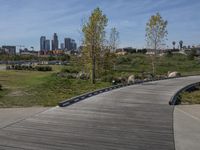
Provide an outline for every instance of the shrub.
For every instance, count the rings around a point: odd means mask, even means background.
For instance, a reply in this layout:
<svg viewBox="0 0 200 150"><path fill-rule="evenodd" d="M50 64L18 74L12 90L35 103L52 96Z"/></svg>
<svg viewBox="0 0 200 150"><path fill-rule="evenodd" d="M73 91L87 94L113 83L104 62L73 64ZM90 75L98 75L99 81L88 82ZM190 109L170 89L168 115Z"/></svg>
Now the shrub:
<svg viewBox="0 0 200 150"><path fill-rule="evenodd" d="M129 57L125 56L120 56L122 57L118 57L116 61L117 64L121 64L126 63L131 61L131 59Z"/></svg>
<svg viewBox="0 0 200 150"><path fill-rule="evenodd" d="M189 55L187 56L188 60L194 60L194 58L195 56L191 54L187 54Z"/></svg>
<svg viewBox="0 0 200 150"><path fill-rule="evenodd" d="M0 90L2 90L2 85L0 83Z"/></svg>
<svg viewBox="0 0 200 150"><path fill-rule="evenodd" d="M79 70L77 68L64 68L60 71L66 73L77 73L75 74L79 73Z"/></svg>
<svg viewBox="0 0 200 150"><path fill-rule="evenodd" d="M72 74L66 74L66 78L71 79L76 79L76 75Z"/></svg>
<svg viewBox="0 0 200 150"><path fill-rule="evenodd" d="M113 75L107 75L105 76L104 76L100 79L104 82L113 82L111 81L115 78L114 77Z"/></svg>
<svg viewBox="0 0 200 150"><path fill-rule="evenodd" d="M37 66L36 65L35 70L40 71L52 71L52 67L48 66Z"/></svg>
<svg viewBox="0 0 200 150"><path fill-rule="evenodd" d="M167 57L172 57L173 55L174 54L170 51L166 51L168 52L164 55Z"/></svg>

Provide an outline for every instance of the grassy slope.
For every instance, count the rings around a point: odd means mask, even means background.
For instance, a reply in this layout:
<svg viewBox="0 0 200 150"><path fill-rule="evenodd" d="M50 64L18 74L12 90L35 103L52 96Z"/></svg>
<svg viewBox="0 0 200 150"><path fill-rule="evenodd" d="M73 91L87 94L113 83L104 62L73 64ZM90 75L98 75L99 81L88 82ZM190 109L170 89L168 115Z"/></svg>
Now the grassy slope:
<svg viewBox="0 0 200 150"><path fill-rule="evenodd" d="M36 105L45 106L55 106L58 102L63 100L86 92L105 87L111 85L106 82L100 82L95 85L91 85L89 81L71 79L61 78L54 75L64 67L60 66L53 66L53 72L15 71L0 71L0 82L3 86L3 91L0 91L0 107L25 106L38 106ZM122 56L117 58L117 65L115 66L115 70L110 71L109 73L116 77L133 74L139 74L142 72L151 72L151 59L149 56L140 54L132 54L134 55ZM157 74L164 74L166 75L168 71L178 71L184 74L193 74L200 73L200 67L199 60L188 60L186 56L182 55L175 55L171 57L161 57L157 58L156 63L156 68ZM68 68L80 68L81 66L76 63L72 63L72 66L68 66ZM75 59L74 62L78 62Z"/></svg>
<svg viewBox="0 0 200 150"><path fill-rule="evenodd" d="M200 91L198 90L199 91L190 92L192 93L186 92L182 93L181 96L181 103L184 104L200 104Z"/></svg>
<svg viewBox="0 0 200 150"><path fill-rule="evenodd" d="M97 83L96 85L92 85L89 81L79 80L68 79L64 78L60 78L56 76L55 72L59 71L61 68L56 67L54 72L41 72L19 71L0 71L0 82L3 86L4 91L0 91L0 107L25 106L38 106L36 105L45 106L53 106L57 105L58 102L71 97L87 92L92 90L109 86L109 83Z"/></svg>
<svg viewBox="0 0 200 150"><path fill-rule="evenodd" d="M200 61L198 60L188 60L187 56L178 54L176 54L171 57L167 57L165 56L157 58L156 57L155 63L156 61L156 74L164 74L166 75L168 71L178 71L185 75L188 74L193 74L200 73ZM119 63L116 67L117 72L121 73L122 72L128 73L128 74L132 73L151 72L152 72L151 59L151 57L147 55L137 54L132 54L134 55L123 56L121 57L129 58L127 62ZM118 60L120 59L119 57Z"/></svg>

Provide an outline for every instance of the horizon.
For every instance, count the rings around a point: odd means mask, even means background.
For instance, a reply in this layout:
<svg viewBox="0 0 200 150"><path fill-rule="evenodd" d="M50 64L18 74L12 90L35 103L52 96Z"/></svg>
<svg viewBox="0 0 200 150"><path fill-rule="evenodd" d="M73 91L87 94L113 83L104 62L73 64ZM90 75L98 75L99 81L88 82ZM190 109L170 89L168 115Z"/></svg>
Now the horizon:
<svg viewBox="0 0 200 150"><path fill-rule="evenodd" d="M120 43L119 47L127 47L142 48L146 47L145 34L145 30L146 24L150 17L156 13L159 12L164 19L168 21L168 33L166 44L170 47L172 47L172 41L176 41L177 44L182 39L185 45L196 45L200 44L200 15L197 13L200 6L200 1L196 0L186 1L188 0L178 0L174 1L166 0L157 1L151 0L144 1L138 0L129 0L125 1L121 0L113 0L109 1L103 0L90 1L88 0L83 2L79 0L71 0L67 1L61 0L60 1L46 0L41 1L37 0L33 1L17 0L11 0L7 1L1 0L1 5L0 7L3 13L0 14L0 19L3 21L0 25L0 45L24 45L29 49L32 45L37 50L39 50L39 41L41 36L45 36L51 40L53 36L53 33L57 33L59 40L59 47L66 36L75 39L79 46L81 42L81 27L82 21L87 19L95 8L99 7L108 18L108 25L106 30L108 34L112 27L116 27L120 34Z"/></svg>

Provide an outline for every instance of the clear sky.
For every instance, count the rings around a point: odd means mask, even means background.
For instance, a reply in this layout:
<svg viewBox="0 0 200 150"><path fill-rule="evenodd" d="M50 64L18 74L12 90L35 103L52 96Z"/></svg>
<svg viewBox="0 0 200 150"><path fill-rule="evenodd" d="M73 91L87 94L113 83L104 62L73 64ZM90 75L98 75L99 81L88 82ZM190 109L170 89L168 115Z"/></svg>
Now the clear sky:
<svg viewBox="0 0 200 150"><path fill-rule="evenodd" d="M39 47L39 42L40 36L44 35L51 39L54 32L58 33L59 38L59 42L62 42L64 37L72 37L80 44L81 34L80 35L82 21L88 17L93 9L97 7L100 7L109 19L107 30L108 32L111 27L116 27L120 33L120 47L129 46L140 48L144 47L146 45L145 38L145 29L146 23L150 17L157 12L160 12L161 16L168 21L168 39L167 44L171 46L172 41L177 41L183 40L185 45L200 44L200 0L0 0L0 45L6 44L7 45L24 45L27 47L34 46L37 50Z"/></svg>

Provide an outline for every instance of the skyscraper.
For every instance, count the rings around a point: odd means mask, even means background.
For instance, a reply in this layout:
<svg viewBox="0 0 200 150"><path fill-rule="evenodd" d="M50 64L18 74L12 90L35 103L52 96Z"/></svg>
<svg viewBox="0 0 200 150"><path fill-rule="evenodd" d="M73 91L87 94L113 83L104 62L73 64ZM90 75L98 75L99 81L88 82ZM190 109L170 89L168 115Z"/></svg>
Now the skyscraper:
<svg viewBox="0 0 200 150"><path fill-rule="evenodd" d="M71 48L72 50L76 50L77 48L77 46L75 40L72 39L71 42Z"/></svg>
<svg viewBox="0 0 200 150"><path fill-rule="evenodd" d="M49 51L50 49L50 40L45 40L45 51Z"/></svg>
<svg viewBox="0 0 200 150"><path fill-rule="evenodd" d="M76 50L77 46L75 40L70 38L66 38L64 39L65 49L71 51L73 50Z"/></svg>
<svg viewBox="0 0 200 150"><path fill-rule="evenodd" d="M60 45L60 49L63 50L65 49L65 47L64 43L61 43Z"/></svg>
<svg viewBox="0 0 200 150"><path fill-rule="evenodd" d="M40 50L43 51L45 50L45 45L46 37L45 36L41 36L40 39Z"/></svg>
<svg viewBox="0 0 200 150"><path fill-rule="evenodd" d="M64 41L65 49L67 50L71 50L71 45L70 47L71 43L70 45L71 42L71 39L69 38L65 38Z"/></svg>
<svg viewBox="0 0 200 150"><path fill-rule="evenodd" d="M54 32L52 43L52 50L57 50L58 48L59 43L57 34L55 33Z"/></svg>

